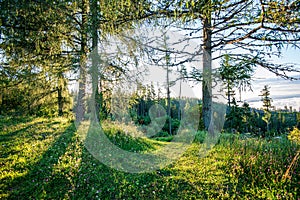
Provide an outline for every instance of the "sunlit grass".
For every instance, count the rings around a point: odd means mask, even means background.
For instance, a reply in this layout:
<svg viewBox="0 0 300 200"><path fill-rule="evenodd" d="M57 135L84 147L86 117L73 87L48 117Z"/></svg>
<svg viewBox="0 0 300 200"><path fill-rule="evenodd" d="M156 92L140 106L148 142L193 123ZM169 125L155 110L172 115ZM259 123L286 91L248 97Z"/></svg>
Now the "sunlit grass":
<svg viewBox="0 0 300 200"><path fill-rule="evenodd" d="M292 170L289 177L283 182L282 178L299 147L285 138L270 140L252 138L248 139L241 139L237 136L226 134L222 135L215 147L203 158L201 150L203 133L201 133L180 159L168 166L150 173L133 174L117 171L106 166L96 159L86 150L74 124L63 118L48 119L42 118L1 118L0 123L0 153L1 157L0 164L1 171L0 178L0 198L9 199L227 199L295 199L299 196L300 174L299 161ZM149 139L144 137L136 137L138 133L133 136L134 128L128 125L105 122L103 128L107 135L113 143L126 150L140 152L154 151L169 143Z"/></svg>
<svg viewBox="0 0 300 200"><path fill-rule="evenodd" d="M123 124L121 123L115 122L105 121L101 123L103 130L107 136L114 144L123 149L128 151L137 152L141 152L152 151L157 149L167 144L165 141L160 141L152 140L143 135L144 134L135 127L137 126Z"/></svg>
<svg viewBox="0 0 300 200"><path fill-rule="evenodd" d="M36 118L29 120L22 118L13 118L9 120L5 119L1 123L0 136L1 136L0 140L1 168L0 182L2 191L1 192L1 197L5 197L16 188L21 186L23 181L23 177L27 177L31 176L30 171L34 169L45 156L47 151L54 154L48 155L52 160L59 155L55 155L55 153L61 146L53 146L55 141L61 136L70 124L67 119L61 118L54 119ZM27 178L26 182L30 181L34 184L35 180L33 176L29 181ZM50 159L46 162L41 164L48 165L51 163ZM50 148L56 149L50 152Z"/></svg>

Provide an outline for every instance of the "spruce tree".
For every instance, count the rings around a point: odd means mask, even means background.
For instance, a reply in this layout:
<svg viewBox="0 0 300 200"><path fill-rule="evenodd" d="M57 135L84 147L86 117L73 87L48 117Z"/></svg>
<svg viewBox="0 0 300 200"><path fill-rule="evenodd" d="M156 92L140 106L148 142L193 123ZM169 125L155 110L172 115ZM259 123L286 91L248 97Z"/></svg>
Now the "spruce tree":
<svg viewBox="0 0 300 200"><path fill-rule="evenodd" d="M270 86L266 85L265 85L263 89L262 88L260 96L262 97L261 100L263 103L263 107L265 111L269 112L272 107L271 105L272 99L270 96Z"/></svg>

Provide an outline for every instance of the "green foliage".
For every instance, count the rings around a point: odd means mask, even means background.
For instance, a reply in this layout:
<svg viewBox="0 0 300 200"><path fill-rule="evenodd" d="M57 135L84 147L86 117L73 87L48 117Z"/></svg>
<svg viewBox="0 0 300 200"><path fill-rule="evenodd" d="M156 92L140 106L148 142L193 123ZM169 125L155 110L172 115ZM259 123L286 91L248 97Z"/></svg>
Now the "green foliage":
<svg viewBox="0 0 300 200"><path fill-rule="evenodd" d="M250 133L257 136L268 137L272 136L281 135L285 133L289 128L292 128L298 124L298 112L278 111L271 111L261 110L250 108L248 103L245 102L241 107L239 106L233 101L232 107L227 110L226 120L224 126L224 130L229 132L233 131L240 133Z"/></svg>
<svg viewBox="0 0 300 200"><path fill-rule="evenodd" d="M162 131L169 132L169 124L171 120L171 129L172 135L175 135L178 128L179 128L180 124L180 120L176 119L170 118L171 119L169 122L169 119L167 119L162 129Z"/></svg>
<svg viewBox="0 0 300 200"><path fill-rule="evenodd" d="M260 96L262 96L261 100L263 101L263 106L264 110L269 111L272 106L271 107L272 98L270 98L270 87L267 85L265 85L263 89L262 88Z"/></svg>
<svg viewBox="0 0 300 200"><path fill-rule="evenodd" d="M69 55L63 53L62 46L68 48L69 33L73 31L68 22L66 15L72 5L66 2L57 2L53 4L44 1L39 3L23 1L5 1L1 1L1 9L0 13L1 21L1 45L0 45L2 57L0 71L0 84L2 96L0 103L0 109L6 114L35 114L39 116L46 116L61 115L68 111L71 105L67 83L64 73L70 69L71 60Z"/></svg>
<svg viewBox="0 0 300 200"><path fill-rule="evenodd" d="M230 107L232 102L231 102L235 95L235 89L244 90L251 87L251 77L253 73L253 65L254 64L249 61L241 61L233 57L228 56L230 55L225 55L221 63L221 67L219 69L220 77L223 82L227 97L229 107Z"/></svg>
<svg viewBox="0 0 300 200"><path fill-rule="evenodd" d="M165 137L166 138L170 137L170 134L166 131L158 131L158 133L154 135L153 134L153 138L161 138Z"/></svg>
<svg viewBox="0 0 300 200"><path fill-rule="evenodd" d="M233 131L229 129L235 129L237 133L238 132L242 132L241 131L243 121L241 120L243 116L243 109L238 106L234 97L231 104L231 107L228 107L229 111L227 115L226 116L225 128L227 128L228 126L229 131Z"/></svg>
<svg viewBox="0 0 300 200"><path fill-rule="evenodd" d="M3 84L0 90L2 94L1 95L0 109L3 115L28 115L47 116L51 117L52 116L58 115L58 94L57 83L49 82L42 78L45 74L44 72L36 73L28 72L26 77L27 81L20 81L18 75L10 79L8 84ZM68 113L70 110L73 102L67 89L65 85L60 91L61 97L60 101L62 110L64 114ZM0 86L2 80L0 76Z"/></svg>
<svg viewBox="0 0 300 200"><path fill-rule="evenodd" d="M271 113L267 110L266 111L265 109L264 114L262 118L262 120L266 123L267 127L267 132L269 132L269 126L271 117Z"/></svg>
<svg viewBox="0 0 300 200"><path fill-rule="evenodd" d="M289 132L288 137L288 139L299 144L300 144L300 130L296 127L295 126L293 130Z"/></svg>
<svg viewBox="0 0 300 200"><path fill-rule="evenodd" d="M207 135L207 132L205 131L197 131L196 135L195 136L194 142L201 143L203 143L204 142Z"/></svg>
<svg viewBox="0 0 300 200"><path fill-rule="evenodd" d="M219 70L220 77L223 82L225 92L227 96L227 100L228 106L226 116L225 129L230 131L235 130L235 132L247 132L251 130L248 129L251 116L249 109L249 105L245 102L242 108L238 106L235 96L235 92L238 88L239 92L244 91L248 88L252 89L251 88L251 77L253 73L253 64L251 61L239 60L237 58L229 56L230 55L225 55L223 61L222 59L221 67Z"/></svg>
<svg viewBox="0 0 300 200"><path fill-rule="evenodd" d="M157 140L158 141L167 142L171 142L173 140L174 136L166 136L164 137L154 137L153 139Z"/></svg>
<svg viewBox="0 0 300 200"><path fill-rule="evenodd" d="M166 120L164 115L167 110L167 98L163 97L156 96L153 85L148 86L144 86L140 84L137 90L130 97L129 106L130 108L129 113L132 120L138 125L146 126L153 122L151 120L149 110L155 106L160 105L165 112L157 110L155 114L154 118L159 119ZM169 124L171 120L171 129L172 135L175 134L178 128L182 122L181 119L182 113L184 113L186 121L199 120L201 113L201 106L197 99L191 98L180 98L182 99L174 98L170 98L170 118L167 118L164 125L162 129L163 132L170 132ZM203 128L203 125L199 121L199 128ZM151 124L152 127L155 127L155 124ZM116 116L121 112L115 114ZM157 132L161 130L156 130ZM159 133L156 135L159 136Z"/></svg>

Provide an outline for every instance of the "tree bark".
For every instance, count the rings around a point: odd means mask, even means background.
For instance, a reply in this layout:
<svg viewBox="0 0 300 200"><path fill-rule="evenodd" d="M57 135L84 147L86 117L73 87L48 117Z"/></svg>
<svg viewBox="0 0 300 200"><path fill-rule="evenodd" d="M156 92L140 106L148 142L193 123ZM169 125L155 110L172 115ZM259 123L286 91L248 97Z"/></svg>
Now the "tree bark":
<svg viewBox="0 0 300 200"><path fill-rule="evenodd" d="M92 23L92 68L91 72L92 82L92 104L94 105L90 105L95 109L93 109L92 118L96 123L100 118L100 97L98 84L99 82L99 73L98 69L99 63L98 44L98 38L99 40L98 33L98 5L97 0L92 0L91 3Z"/></svg>
<svg viewBox="0 0 300 200"><path fill-rule="evenodd" d="M58 73L57 90L57 101L58 105L57 103L58 109L58 116L63 116L63 106L64 102L63 95L63 90L66 84L64 78L63 73L61 72Z"/></svg>
<svg viewBox="0 0 300 200"><path fill-rule="evenodd" d="M211 37L212 33L211 28L211 21L210 16L203 18L203 71L202 92L202 98L203 102L202 109L202 115L204 123L205 128L207 131L209 127L211 122L212 110L212 56Z"/></svg>
<svg viewBox="0 0 300 200"><path fill-rule="evenodd" d="M170 85L169 76L169 72L168 59L167 61L167 111L168 115L169 127L169 134L172 135L172 126L171 111L171 106L170 91Z"/></svg>
<svg viewBox="0 0 300 200"><path fill-rule="evenodd" d="M58 101L58 116L62 116L63 114L63 102L62 91L62 87L61 85L57 87Z"/></svg>
<svg viewBox="0 0 300 200"><path fill-rule="evenodd" d="M181 110L180 106L181 100L181 93L182 85L182 81L180 78L179 88L179 92L178 105L178 109L177 107L178 111L177 109L178 113L177 112L178 115L178 120L182 119L181 118Z"/></svg>
<svg viewBox="0 0 300 200"><path fill-rule="evenodd" d="M79 88L77 105L76 112L76 122L80 122L84 118L84 114L86 110L85 95L86 95L85 91L86 89L87 61L88 48L87 43L87 35L88 15L88 1L86 0L82 0L82 14L81 35L81 42L80 63L80 67L79 74L80 72L79 81Z"/></svg>

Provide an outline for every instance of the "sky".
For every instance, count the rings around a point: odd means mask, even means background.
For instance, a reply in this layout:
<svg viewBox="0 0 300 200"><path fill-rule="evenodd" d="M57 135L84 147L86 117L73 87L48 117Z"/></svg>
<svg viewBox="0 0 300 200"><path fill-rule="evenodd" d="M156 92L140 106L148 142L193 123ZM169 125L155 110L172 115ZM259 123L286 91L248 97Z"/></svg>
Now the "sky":
<svg viewBox="0 0 300 200"><path fill-rule="evenodd" d="M292 107L298 111L299 111L300 107L300 80L293 80L295 81L286 80L277 76L265 69L259 68L254 73L252 84L253 88L253 92L251 91L242 94L244 100L246 100L252 107L261 108L262 104L261 99L259 96L261 90L263 89L264 85L270 85L270 96L273 100L272 104L277 108L284 108L284 106ZM275 58L274 61L280 63L294 63L300 65L300 50L290 49L286 49L288 50L283 51L283 56L280 58ZM294 77L300 78L300 73L293 73Z"/></svg>

